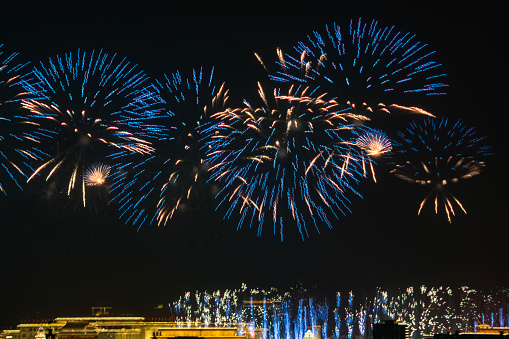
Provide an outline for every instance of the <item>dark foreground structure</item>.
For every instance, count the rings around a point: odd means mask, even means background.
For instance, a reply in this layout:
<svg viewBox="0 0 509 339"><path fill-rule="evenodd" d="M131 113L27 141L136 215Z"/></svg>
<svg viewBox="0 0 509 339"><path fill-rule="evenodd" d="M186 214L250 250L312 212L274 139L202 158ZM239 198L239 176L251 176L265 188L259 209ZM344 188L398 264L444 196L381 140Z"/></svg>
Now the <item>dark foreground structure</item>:
<svg viewBox="0 0 509 339"><path fill-rule="evenodd" d="M373 330L373 339L408 339L409 337L408 326L399 322L395 320L386 320L374 325Z"/></svg>
<svg viewBox="0 0 509 339"><path fill-rule="evenodd" d="M481 324L476 327L476 332L473 333L469 332L465 333L457 331L453 334L449 333L441 334L443 333L434 335L434 339L490 339L505 338L509 338L509 327L492 327L486 324Z"/></svg>

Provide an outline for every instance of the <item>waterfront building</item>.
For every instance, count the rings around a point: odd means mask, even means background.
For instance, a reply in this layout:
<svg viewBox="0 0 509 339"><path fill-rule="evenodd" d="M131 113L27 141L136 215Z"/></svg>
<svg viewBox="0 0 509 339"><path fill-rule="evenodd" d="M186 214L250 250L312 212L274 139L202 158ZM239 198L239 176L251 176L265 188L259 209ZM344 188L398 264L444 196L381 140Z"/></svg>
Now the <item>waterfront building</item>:
<svg viewBox="0 0 509 339"><path fill-rule="evenodd" d="M477 326L476 331L477 334L488 334L505 335L509 335L509 327L491 327L490 325L486 324L481 324Z"/></svg>
<svg viewBox="0 0 509 339"><path fill-rule="evenodd" d="M509 327L492 327L487 324L481 324L476 327L475 332L465 332L457 331L453 334L449 333L451 332L445 333L436 334L432 337L435 339L490 339L488 338L498 339L509 338Z"/></svg>
<svg viewBox="0 0 509 339"><path fill-rule="evenodd" d="M196 337L208 339L245 339L247 336L238 335L237 330L237 326L219 327L205 327L203 323L194 322L177 325L175 322L155 321L147 321L142 317L123 317L93 316L91 317L63 317L54 319L54 321L47 323L19 324L16 330L6 330L1 333L0 339L170 339L178 337Z"/></svg>

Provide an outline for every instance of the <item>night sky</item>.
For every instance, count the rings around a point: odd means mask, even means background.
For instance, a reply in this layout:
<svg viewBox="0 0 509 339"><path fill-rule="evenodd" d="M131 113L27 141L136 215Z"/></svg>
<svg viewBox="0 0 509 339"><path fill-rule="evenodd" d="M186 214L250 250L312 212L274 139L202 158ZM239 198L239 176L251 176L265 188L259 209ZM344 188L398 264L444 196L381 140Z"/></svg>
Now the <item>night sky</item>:
<svg viewBox="0 0 509 339"><path fill-rule="evenodd" d="M105 208L93 213L64 211L31 198L12 196L0 198L0 255L1 261L0 326L15 324L23 317L37 318L89 314L91 306L112 306L124 314L143 315L155 305L164 304L186 291L239 288L242 281L253 287L288 287L298 282L330 289L371 288L377 286L396 288L422 284L455 286L464 285L483 288L508 285L507 244L509 233L506 214L508 204L506 171L509 165L506 148L507 124L506 86L500 80L506 71L506 28L503 24L502 10L483 2L482 7L442 6L440 2L363 2L357 5L337 1L334 6L320 1L283 3L255 3L238 7L223 3L170 6L148 1L143 5L95 5L85 2L67 7L23 4L2 12L0 23L0 43L21 54L20 59L35 62L71 51L97 49L125 56L151 76L202 66L215 66L215 75L226 82L232 98L255 97L256 82L266 76L252 52L271 59L277 47L288 48L314 30L334 22L345 22L360 17L414 33L433 47L447 72L450 88L448 97L421 103L438 115L460 117L488 138L495 154L487 160L487 167L481 175L463 182L454 191L466 207L468 214L459 213L449 225L443 213L437 216L430 207L419 217L416 211L424 193L417 187L381 172L378 185L367 181L361 190L364 199L353 199L351 214L335 222L332 231L322 226L320 236L314 230L306 241L290 235L283 243L268 230L259 238L255 229L236 230L236 222L223 220L220 213L197 213L179 214L171 225L164 228L146 227L137 231L116 221L115 210Z"/></svg>

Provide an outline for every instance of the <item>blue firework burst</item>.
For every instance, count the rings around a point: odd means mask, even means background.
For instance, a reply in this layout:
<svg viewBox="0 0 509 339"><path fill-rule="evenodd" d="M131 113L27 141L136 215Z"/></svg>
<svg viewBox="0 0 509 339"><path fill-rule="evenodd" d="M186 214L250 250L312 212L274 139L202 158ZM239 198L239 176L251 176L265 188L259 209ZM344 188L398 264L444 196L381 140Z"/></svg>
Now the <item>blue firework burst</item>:
<svg viewBox="0 0 509 339"><path fill-rule="evenodd" d="M491 148L487 143L486 137L479 136L475 128L467 126L461 119L453 120L444 117L437 121L428 117L422 123L413 122L404 130L398 134L394 144L395 151L394 168L391 172L397 177L408 182L430 187L430 191L421 202L418 212L420 214L422 209L430 198L434 200L435 213L438 213L439 204L443 206L449 223L455 214L454 206L458 206L466 214L466 210L459 200L449 190L450 185L480 174L482 169L485 165L484 159L491 154Z"/></svg>
<svg viewBox="0 0 509 339"><path fill-rule="evenodd" d="M349 25L334 24L325 26L324 31L314 31L304 40L297 43L292 52L286 54L278 49L277 71L268 73L271 79L280 82L303 83L316 87L320 87L322 92L326 92L335 97L338 102L353 107L359 111L395 111L400 109L411 112L429 114L424 110L406 103L414 104L415 96L445 95L447 86L444 68L436 59L436 52L427 44L418 40L415 34L401 32L394 27L381 27L377 21L363 22L359 19L350 21Z"/></svg>
<svg viewBox="0 0 509 339"><path fill-rule="evenodd" d="M30 70L27 63L18 63L16 60L18 53L11 53L7 52L4 46L0 44L0 192L6 194L10 191L18 190L22 188L32 170L31 163L35 160L39 160L41 155L37 148L38 141L37 136L33 134L35 128L34 124L27 120L28 116L27 111L23 109L20 104L21 100L28 98L30 94L24 90L23 85L31 82L29 75Z"/></svg>
<svg viewBox="0 0 509 339"><path fill-rule="evenodd" d="M239 227L257 225L259 237L265 224L272 225L273 232L283 240L285 224L295 224L302 239L309 236L308 226L312 224L319 233L319 225L323 223L332 228L331 218L336 219L348 212L351 195L360 195L354 187L362 176L362 170L360 149L350 142L354 135L351 131L356 128L352 121L362 118L346 110L339 109L337 103L322 96L314 97L308 88L290 88L286 94L277 89L267 94L259 83L260 107L253 106L246 101L243 108L230 109L211 115L215 120L202 127L211 177L221 188L217 195L219 203L226 211L225 218L231 218L234 212L240 214Z"/></svg>
<svg viewBox="0 0 509 339"><path fill-rule="evenodd" d="M116 55L109 55L101 50L87 52L79 51L51 58L34 67L33 73L38 82L27 87L37 98L23 101L23 106L31 112L30 120L39 125L37 133L46 157L37 167L28 180L43 180L49 183L55 180L57 188L86 205L85 170L95 162L106 162L108 156L121 150L147 154L152 152L153 148L148 140L167 133L159 124L160 112L160 102L147 76L139 67Z"/></svg>
<svg viewBox="0 0 509 339"><path fill-rule="evenodd" d="M155 81L157 94L163 102L165 115L163 123L169 132L154 143L155 152L151 155L118 153L112 157L118 158L118 163L114 166L117 170L117 181L112 187L113 202L118 206L123 220L127 223L139 227L145 224L166 225L178 210L196 208L206 200L211 187L206 183L207 167L204 161L205 154L200 149L198 127L216 109L222 110L227 98L227 90L214 79L214 68L206 70L201 68L182 73L178 71Z"/></svg>

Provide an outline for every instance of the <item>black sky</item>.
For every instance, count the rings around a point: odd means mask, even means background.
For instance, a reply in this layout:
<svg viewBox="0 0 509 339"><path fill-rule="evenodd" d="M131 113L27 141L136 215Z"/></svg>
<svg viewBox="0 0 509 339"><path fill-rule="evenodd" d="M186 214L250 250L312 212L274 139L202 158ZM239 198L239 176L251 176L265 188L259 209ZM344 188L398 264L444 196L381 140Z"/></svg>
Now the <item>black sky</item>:
<svg viewBox="0 0 509 339"><path fill-rule="evenodd" d="M505 174L509 164L504 146L507 138L505 90L500 80L506 72L505 46L507 30L503 23L502 8L485 3L469 7L441 2L370 1L355 3L337 1L333 5L321 1L282 3L252 3L234 6L227 3L191 2L184 5L171 5L148 1L142 5L135 2L118 6L85 2L66 7L49 4L21 4L3 12L0 22L0 42L32 62L77 49L101 49L127 57L152 76L200 66L216 66L216 74L230 86L232 97L252 96L256 81L265 76L252 53L273 57L276 47L287 48L313 30L335 21L346 21L352 18L375 19L386 25L394 24L401 30L413 32L436 49L449 74L450 93L437 108L437 114L461 117L488 137L496 155L489 160L485 173L464 183L459 192L469 214L456 216L451 224L431 213L418 217L416 212L420 197L413 186L382 175L379 185L369 184L363 188L364 200L354 201L352 214L337 223L332 231L322 227L322 234L306 240L291 239L282 243L269 233L258 239L254 229L235 232L235 225L222 220L220 215L191 215L179 218L177 227L135 230L127 228L113 218L100 215L62 216L48 208L29 209L31 202L0 198L0 252L1 256L0 325L14 323L22 317L64 316L70 314L88 314L90 306L101 305L113 306L136 315L155 305L164 303L188 290L238 288L243 281L252 286L289 286L299 281L340 289L362 286L401 286L425 284L491 287L508 284L507 241L509 235L506 211L509 202Z"/></svg>

